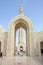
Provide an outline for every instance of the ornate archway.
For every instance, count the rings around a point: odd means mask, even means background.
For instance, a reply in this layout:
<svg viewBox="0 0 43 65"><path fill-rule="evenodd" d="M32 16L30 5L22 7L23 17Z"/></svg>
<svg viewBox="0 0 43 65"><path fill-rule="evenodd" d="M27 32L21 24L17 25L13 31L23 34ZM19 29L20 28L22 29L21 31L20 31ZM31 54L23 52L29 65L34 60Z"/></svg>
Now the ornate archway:
<svg viewBox="0 0 43 65"><path fill-rule="evenodd" d="M15 39L15 32L17 28L21 27L25 29L26 31L26 55L29 56L30 56L30 43L32 42L31 37L32 33L31 35L33 28L32 27L32 23L31 22L28 18L23 15L20 15L11 20L10 24L9 25L8 40L7 47L7 56L14 56L15 52L15 42L16 44Z"/></svg>

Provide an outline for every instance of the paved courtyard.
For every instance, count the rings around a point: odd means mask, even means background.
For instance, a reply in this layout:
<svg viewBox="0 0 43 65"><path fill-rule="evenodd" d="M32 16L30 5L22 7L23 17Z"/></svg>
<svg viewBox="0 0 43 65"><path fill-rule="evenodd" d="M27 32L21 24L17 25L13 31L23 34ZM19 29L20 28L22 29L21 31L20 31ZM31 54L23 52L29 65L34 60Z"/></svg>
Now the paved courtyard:
<svg viewBox="0 0 43 65"><path fill-rule="evenodd" d="M6 57L0 58L0 65L43 65L43 57L32 57L20 56L17 56L13 57Z"/></svg>

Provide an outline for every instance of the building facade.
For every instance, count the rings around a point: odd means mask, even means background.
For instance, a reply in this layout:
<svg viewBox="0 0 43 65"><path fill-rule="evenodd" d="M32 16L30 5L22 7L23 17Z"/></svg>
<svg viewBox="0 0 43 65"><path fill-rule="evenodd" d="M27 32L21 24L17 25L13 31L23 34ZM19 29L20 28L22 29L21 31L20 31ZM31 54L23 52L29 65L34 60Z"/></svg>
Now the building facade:
<svg viewBox="0 0 43 65"><path fill-rule="evenodd" d="M2 52L3 56L15 56L16 42L16 30L20 28L23 28L26 32L26 56L43 56L43 31L38 32L34 32L31 20L25 16L24 15L23 7L21 5L20 7L20 11L19 15L14 18L13 17L9 23L8 30L8 32L5 32L5 31L1 25L0 26L0 52Z"/></svg>

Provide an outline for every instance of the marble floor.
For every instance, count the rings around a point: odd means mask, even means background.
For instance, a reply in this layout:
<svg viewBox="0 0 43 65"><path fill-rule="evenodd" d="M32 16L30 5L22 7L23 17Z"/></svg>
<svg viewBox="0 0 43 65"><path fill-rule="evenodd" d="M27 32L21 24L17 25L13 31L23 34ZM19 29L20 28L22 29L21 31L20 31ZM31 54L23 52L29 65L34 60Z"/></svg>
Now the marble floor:
<svg viewBox="0 0 43 65"><path fill-rule="evenodd" d="M13 57L6 57L0 58L0 65L43 65L43 57L32 57L20 56L17 56Z"/></svg>

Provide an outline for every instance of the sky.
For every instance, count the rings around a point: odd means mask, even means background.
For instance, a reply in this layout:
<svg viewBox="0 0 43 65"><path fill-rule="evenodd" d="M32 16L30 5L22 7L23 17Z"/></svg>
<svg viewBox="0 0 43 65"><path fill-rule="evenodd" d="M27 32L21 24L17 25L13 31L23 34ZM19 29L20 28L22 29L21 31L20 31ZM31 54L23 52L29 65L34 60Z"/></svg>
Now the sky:
<svg viewBox="0 0 43 65"><path fill-rule="evenodd" d="M2 25L4 27L5 31L8 31L8 25L11 19L16 16L19 15L19 9L21 4L23 4L24 10L24 15L28 17L32 22L33 28L35 32L39 32L39 31L43 30L43 0L0 0L0 25Z"/></svg>

